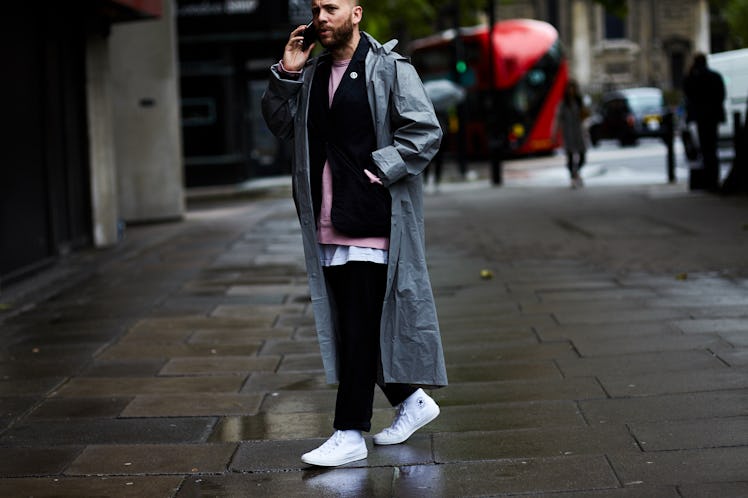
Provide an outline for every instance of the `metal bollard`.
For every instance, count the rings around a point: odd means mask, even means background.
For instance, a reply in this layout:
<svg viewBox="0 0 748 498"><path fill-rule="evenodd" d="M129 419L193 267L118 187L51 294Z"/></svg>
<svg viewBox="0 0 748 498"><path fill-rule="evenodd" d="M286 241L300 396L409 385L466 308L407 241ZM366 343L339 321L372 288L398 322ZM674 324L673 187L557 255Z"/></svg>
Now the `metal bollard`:
<svg viewBox="0 0 748 498"><path fill-rule="evenodd" d="M663 115L663 123L662 136L667 148L667 171L669 183L676 183L675 164L674 137L675 134L674 129L674 116L672 111L669 111Z"/></svg>

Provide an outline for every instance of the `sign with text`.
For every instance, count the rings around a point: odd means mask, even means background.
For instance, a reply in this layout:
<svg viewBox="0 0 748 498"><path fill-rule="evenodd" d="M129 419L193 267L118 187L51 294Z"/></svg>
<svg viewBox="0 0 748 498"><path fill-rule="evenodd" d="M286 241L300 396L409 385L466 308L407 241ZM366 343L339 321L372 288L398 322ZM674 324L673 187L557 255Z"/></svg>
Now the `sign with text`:
<svg viewBox="0 0 748 498"><path fill-rule="evenodd" d="M197 35L234 32L232 33L253 31L257 29L267 29L276 26L288 26L288 3L277 0L177 0L177 12L180 35Z"/></svg>

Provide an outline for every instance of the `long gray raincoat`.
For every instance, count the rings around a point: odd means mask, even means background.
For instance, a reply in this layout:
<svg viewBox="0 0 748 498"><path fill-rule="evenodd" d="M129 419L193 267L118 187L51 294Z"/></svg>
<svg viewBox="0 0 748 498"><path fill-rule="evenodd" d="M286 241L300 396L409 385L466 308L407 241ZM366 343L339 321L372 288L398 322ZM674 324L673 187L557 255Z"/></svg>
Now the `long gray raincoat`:
<svg viewBox="0 0 748 498"><path fill-rule="evenodd" d="M392 209L387 286L381 321L381 352L383 380L388 383L405 383L433 387L447 385L447 378L436 311L425 258L421 173L438 149L442 133L431 103L415 70L407 59L392 51L397 40L382 45L367 34L361 33L369 39L371 47L365 61L368 98L377 136L377 148L371 155L392 198ZM271 130L278 138L293 140L293 195L302 230L303 245L315 320L327 382L338 382L338 364L333 304L329 296L320 261L310 183L310 168L307 139L307 113L310 88L318 59L309 59L299 80L285 79L276 65L271 68L272 75L262 101L263 117Z"/></svg>

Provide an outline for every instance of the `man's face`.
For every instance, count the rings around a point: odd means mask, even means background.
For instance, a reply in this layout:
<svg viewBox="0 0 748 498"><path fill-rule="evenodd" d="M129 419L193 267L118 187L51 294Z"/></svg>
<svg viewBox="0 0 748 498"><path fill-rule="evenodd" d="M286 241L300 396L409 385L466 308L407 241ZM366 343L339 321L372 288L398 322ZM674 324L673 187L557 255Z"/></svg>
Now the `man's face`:
<svg viewBox="0 0 748 498"><path fill-rule="evenodd" d="M320 43L329 51L344 46L351 40L355 27L361 21L362 7L356 6L354 0L312 0L312 11Z"/></svg>

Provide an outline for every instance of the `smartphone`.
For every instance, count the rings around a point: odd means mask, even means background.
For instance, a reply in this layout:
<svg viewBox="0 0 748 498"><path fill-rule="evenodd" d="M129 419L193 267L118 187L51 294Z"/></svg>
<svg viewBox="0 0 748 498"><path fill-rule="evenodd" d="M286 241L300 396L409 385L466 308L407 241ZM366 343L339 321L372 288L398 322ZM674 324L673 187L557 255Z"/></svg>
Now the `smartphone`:
<svg viewBox="0 0 748 498"><path fill-rule="evenodd" d="M309 48L310 45L316 41L317 37L317 33L312 20L306 26L303 32L302 50L305 51Z"/></svg>

